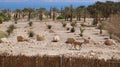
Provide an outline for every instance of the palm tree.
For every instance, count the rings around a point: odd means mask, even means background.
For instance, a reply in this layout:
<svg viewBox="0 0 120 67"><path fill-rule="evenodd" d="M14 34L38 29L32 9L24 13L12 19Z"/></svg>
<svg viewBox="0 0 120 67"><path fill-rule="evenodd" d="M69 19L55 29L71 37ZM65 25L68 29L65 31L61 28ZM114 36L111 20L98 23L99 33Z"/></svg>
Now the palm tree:
<svg viewBox="0 0 120 67"><path fill-rule="evenodd" d="M87 11L86 7L83 6L82 10L83 8L83 14L84 22L86 22L86 17Z"/></svg>
<svg viewBox="0 0 120 67"><path fill-rule="evenodd" d="M3 21L9 21L11 18L10 10L7 10L5 9L0 11L0 15L3 19Z"/></svg>
<svg viewBox="0 0 120 67"><path fill-rule="evenodd" d="M52 19L53 17L53 22L55 20L56 16L56 12L58 11L57 8L53 7L55 8L52 8L53 15Z"/></svg>
<svg viewBox="0 0 120 67"><path fill-rule="evenodd" d="M71 4L70 9L70 22L72 22L73 18L73 6Z"/></svg>
<svg viewBox="0 0 120 67"><path fill-rule="evenodd" d="M14 20L16 25L18 20L19 18L20 20L21 11L22 10L16 9L14 12Z"/></svg>
<svg viewBox="0 0 120 67"><path fill-rule="evenodd" d="M86 20L87 8L84 6L80 6L76 8L77 20L80 21L81 19L82 16L84 18L84 22L86 22Z"/></svg>
<svg viewBox="0 0 120 67"><path fill-rule="evenodd" d="M81 17L83 13L83 7L85 6L80 6L76 8L76 10L77 20L80 21L81 19Z"/></svg>
<svg viewBox="0 0 120 67"><path fill-rule="evenodd" d="M43 18L43 15L45 15L46 9L45 8L42 8L38 9L38 11L39 18L42 22Z"/></svg>
<svg viewBox="0 0 120 67"><path fill-rule="evenodd" d="M50 14L50 20L52 17L52 7L50 7L49 16Z"/></svg>
<svg viewBox="0 0 120 67"><path fill-rule="evenodd" d="M26 8L22 10L27 13L28 17L28 19L26 20L30 21L32 12L34 12L34 9L30 8Z"/></svg>
<svg viewBox="0 0 120 67"><path fill-rule="evenodd" d="M65 7L63 11L63 14L65 18L65 21L68 21L70 15L70 11L69 7Z"/></svg>

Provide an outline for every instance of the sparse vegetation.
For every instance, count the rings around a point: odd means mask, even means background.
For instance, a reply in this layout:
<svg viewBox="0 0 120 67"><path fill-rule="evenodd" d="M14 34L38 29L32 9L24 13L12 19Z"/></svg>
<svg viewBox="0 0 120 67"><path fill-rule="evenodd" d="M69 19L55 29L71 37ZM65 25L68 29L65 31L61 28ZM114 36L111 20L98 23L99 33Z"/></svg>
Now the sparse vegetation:
<svg viewBox="0 0 120 67"><path fill-rule="evenodd" d="M0 66L5 67L12 67L10 66L17 67L36 67L41 67L39 66L47 67L47 65L50 67L79 67L80 65L84 67L91 66L95 67L100 66L107 67L112 65L113 67L118 66L120 59L119 54L118 56L120 46L118 41L114 40L113 34L114 35L120 39L120 9L120 2L114 2L109 1L105 2L97 2L89 6L83 6L73 7L76 5L71 5L67 7L61 8L61 10L60 10L55 7L50 7L50 10L41 7L41 8L34 9L34 8L16 9L15 11L5 10L0 10L0 37L0 52L1 54L5 52L6 53L11 54L7 56L1 56L0 59ZM82 50L72 50L68 49L72 46L76 49L79 47L81 48L82 46ZM6 18L11 18L11 21L7 22L4 20L9 20ZM115 58L115 62L112 60L108 60L111 58ZM113 39L109 39L109 35L110 33L110 38L113 38ZM28 56L33 56L31 57L26 57L26 54ZM21 49L26 49L22 52ZM15 20L15 24L10 25L12 23L14 23ZM13 54L19 56L14 56L13 58ZM6 33L1 31L5 31L8 33ZM8 27L7 32L6 27ZM103 31L104 27L106 27L105 30L104 29ZM98 35L99 33L103 35ZM24 61L28 63L21 62ZM18 43L18 42L22 42L23 43ZM51 55L52 56L47 56L47 55ZM18 25L17 21L19 21ZM16 27L17 25L17 29L15 29ZM21 55L25 55L25 56L21 56ZM37 42L40 41L42 42Z"/></svg>
<svg viewBox="0 0 120 67"><path fill-rule="evenodd" d="M75 28L73 28L75 27L71 28L70 32L75 32Z"/></svg>
<svg viewBox="0 0 120 67"><path fill-rule="evenodd" d="M72 22L71 25L73 27L77 26L77 22L75 21L76 22Z"/></svg>
<svg viewBox="0 0 120 67"><path fill-rule="evenodd" d="M64 19L64 16L61 15L56 18L58 19Z"/></svg>
<svg viewBox="0 0 120 67"><path fill-rule="evenodd" d="M66 27L67 24L66 23L62 23L62 26L65 27Z"/></svg>
<svg viewBox="0 0 120 67"><path fill-rule="evenodd" d="M83 37L83 32L86 30L81 27L80 28L80 36Z"/></svg>
<svg viewBox="0 0 120 67"><path fill-rule="evenodd" d="M69 26L66 30L68 30L66 31L70 30Z"/></svg>
<svg viewBox="0 0 120 67"><path fill-rule="evenodd" d="M17 24L18 18L14 17L14 21L16 25Z"/></svg>
<svg viewBox="0 0 120 67"><path fill-rule="evenodd" d="M113 35L118 37L119 39L120 37L120 30L119 32L120 28L120 24L119 26L120 18L119 20L120 14L117 15L112 15L110 19L110 22L107 22L106 20L105 25L105 29L108 30L109 34L110 34L110 38L113 38L112 34ZM115 39L116 39L116 38L115 37ZM118 40L118 39L117 38L117 40Z"/></svg>
<svg viewBox="0 0 120 67"><path fill-rule="evenodd" d="M0 32L0 39L3 38L8 37L8 36L5 32L1 31Z"/></svg>
<svg viewBox="0 0 120 67"><path fill-rule="evenodd" d="M104 33L102 32L104 31L102 31L104 27L104 23L102 22L101 22L98 27L99 31L100 29L100 34Z"/></svg>
<svg viewBox="0 0 120 67"><path fill-rule="evenodd" d="M51 29L52 27L52 25L47 25L48 29Z"/></svg>
<svg viewBox="0 0 120 67"><path fill-rule="evenodd" d="M34 37L34 32L33 31L29 31L28 33L29 37Z"/></svg>
<svg viewBox="0 0 120 67"><path fill-rule="evenodd" d="M3 19L0 15L0 24L4 23L3 22Z"/></svg>
<svg viewBox="0 0 120 67"><path fill-rule="evenodd" d="M12 32L13 34L14 29L16 29L16 27L12 24L11 26L10 24L6 32L8 33L9 36Z"/></svg>
<svg viewBox="0 0 120 67"><path fill-rule="evenodd" d="M30 27L33 26L33 22L31 21L28 23Z"/></svg>
<svg viewBox="0 0 120 67"><path fill-rule="evenodd" d="M92 25L97 26L98 22L98 19L94 18L93 21Z"/></svg>

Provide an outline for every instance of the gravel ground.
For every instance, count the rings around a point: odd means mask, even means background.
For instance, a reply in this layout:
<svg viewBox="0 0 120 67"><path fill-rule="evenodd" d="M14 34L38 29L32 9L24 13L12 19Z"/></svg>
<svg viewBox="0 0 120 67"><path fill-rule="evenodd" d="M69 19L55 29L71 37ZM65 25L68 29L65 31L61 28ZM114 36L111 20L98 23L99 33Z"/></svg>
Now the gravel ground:
<svg viewBox="0 0 120 67"><path fill-rule="evenodd" d="M13 33L8 39L11 42L9 43L0 43L0 54L7 53L14 55L20 55L18 54L30 56L39 55L58 55L75 56L79 56L92 57L96 57L100 59L104 58L105 59L110 59L112 57L119 59L120 59L120 45L118 42L117 45L107 46L102 43L105 41L105 38L108 38L108 35L106 31L103 31L103 35L99 35L99 30L94 27L85 27L84 38L91 37L96 44L95 46L93 43L87 44L83 44L81 49L79 49L75 50L72 46L71 48L71 44L67 44L64 42L68 39L66 38L75 38L77 40L82 42L83 40L79 35L80 30L79 32L80 23L77 23L76 32L74 33L68 33L70 32L65 29L67 28L63 28L61 23L56 21L57 22L51 21L47 22L33 22L33 26L31 28L28 26L28 22L17 22L19 23L14 25L18 28L16 28ZM45 40L43 41L36 41L36 37L30 38L30 42L17 42L17 41L16 37L20 35L23 36L28 36L27 31L28 31L30 30L34 31L35 34L44 34L45 36ZM2 24L0 24L0 30L5 31L9 25L13 23L14 22L5 22ZM56 34L57 35L60 37L60 41L58 42L51 42L53 38ZM46 24L48 24L52 25L52 30L56 33L49 33L49 29L48 31ZM86 23L87 24L89 24L91 21L91 19L88 19ZM67 23L67 27L70 27L70 25L71 24Z"/></svg>

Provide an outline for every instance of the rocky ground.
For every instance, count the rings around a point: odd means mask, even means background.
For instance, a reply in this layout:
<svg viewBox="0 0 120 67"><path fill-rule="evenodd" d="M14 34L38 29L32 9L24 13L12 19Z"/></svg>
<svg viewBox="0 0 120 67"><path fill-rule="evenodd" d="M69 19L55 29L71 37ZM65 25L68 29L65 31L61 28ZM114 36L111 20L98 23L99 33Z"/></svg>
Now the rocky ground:
<svg viewBox="0 0 120 67"><path fill-rule="evenodd" d="M93 57L97 57L101 59L103 58L106 59L110 59L112 57L119 59L120 59L120 44L118 43L115 45L108 46L103 44L105 40L105 38L109 38L109 37L106 31L105 32L104 30L102 35L99 34L99 30L94 27L85 27L85 32L83 34L85 35L82 37L86 38L91 37L91 38L96 44L91 43L87 44L83 44L81 48L76 50L72 47L71 48L71 44L67 44L64 42L68 39L66 38L74 38L78 41L83 42L83 38L79 36L80 30L79 31L80 24L82 21L77 23L76 32L74 33L70 33L70 32L65 29L67 28L62 27L62 26L61 22L57 21L52 21L34 22L33 20L33 26L31 27L29 27L28 22L23 22L19 21L18 24L15 24L16 28L11 36L8 37L8 41L9 39L10 43L0 43L0 54L7 53L14 55L20 55L18 54L30 56L39 55L59 55L74 56L78 56ZM31 37L29 42L17 42L17 36L21 36L28 37L28 36L27 32L31 30L34 31L35 35L36 36L36 34L44 34L45 36L45 40L43 41L36 41L36 37L34 37L32 39ZM0 24L0 30L5 31L9 25L13 23L12 21L10 22L5 22L2 24ZM58 42L52 42L52 40L55 35L58 35L60 37L60 41ZM48 28L47 30L47 28L46 24L48 24L52 25L52 31L53 29L54 33L50 33ZM87 22L84 24L90 24L92 21L92 19L87 19ZM70 27L70 23L68 21L67 26L68 27Z"/></svg>

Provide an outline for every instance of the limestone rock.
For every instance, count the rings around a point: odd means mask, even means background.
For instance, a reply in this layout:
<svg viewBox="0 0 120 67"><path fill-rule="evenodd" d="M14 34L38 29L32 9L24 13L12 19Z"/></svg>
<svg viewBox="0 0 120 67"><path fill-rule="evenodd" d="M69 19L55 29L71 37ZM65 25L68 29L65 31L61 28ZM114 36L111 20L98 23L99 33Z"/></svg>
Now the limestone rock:
<svg viewBox="0 0 120 67"><path fill-rule="evenodd" d="M68 38L66 42L67 43L73 44L72 43L76 40L74 38Z"/></svg>
<svg viewBox="0 0 120 67"><path fill-rule="evenodd" d="M37 35L37 41L41 41L45 40L45 36L41 34L42 35Z"/></svg>
<svg viewBox="0 0 120 67"><path fill-rule="evenodd" d="M111 39L107 39L104 43L104 44L109 46L114 45L116 45L115 41L114 41Z"/></svg>
<svg viewBox="0 0 120 67"><path fill-rule="evenodd" d="M56 42L60 41L60 37L56 35L56 36L53 37L53 42Z"/></svg>

